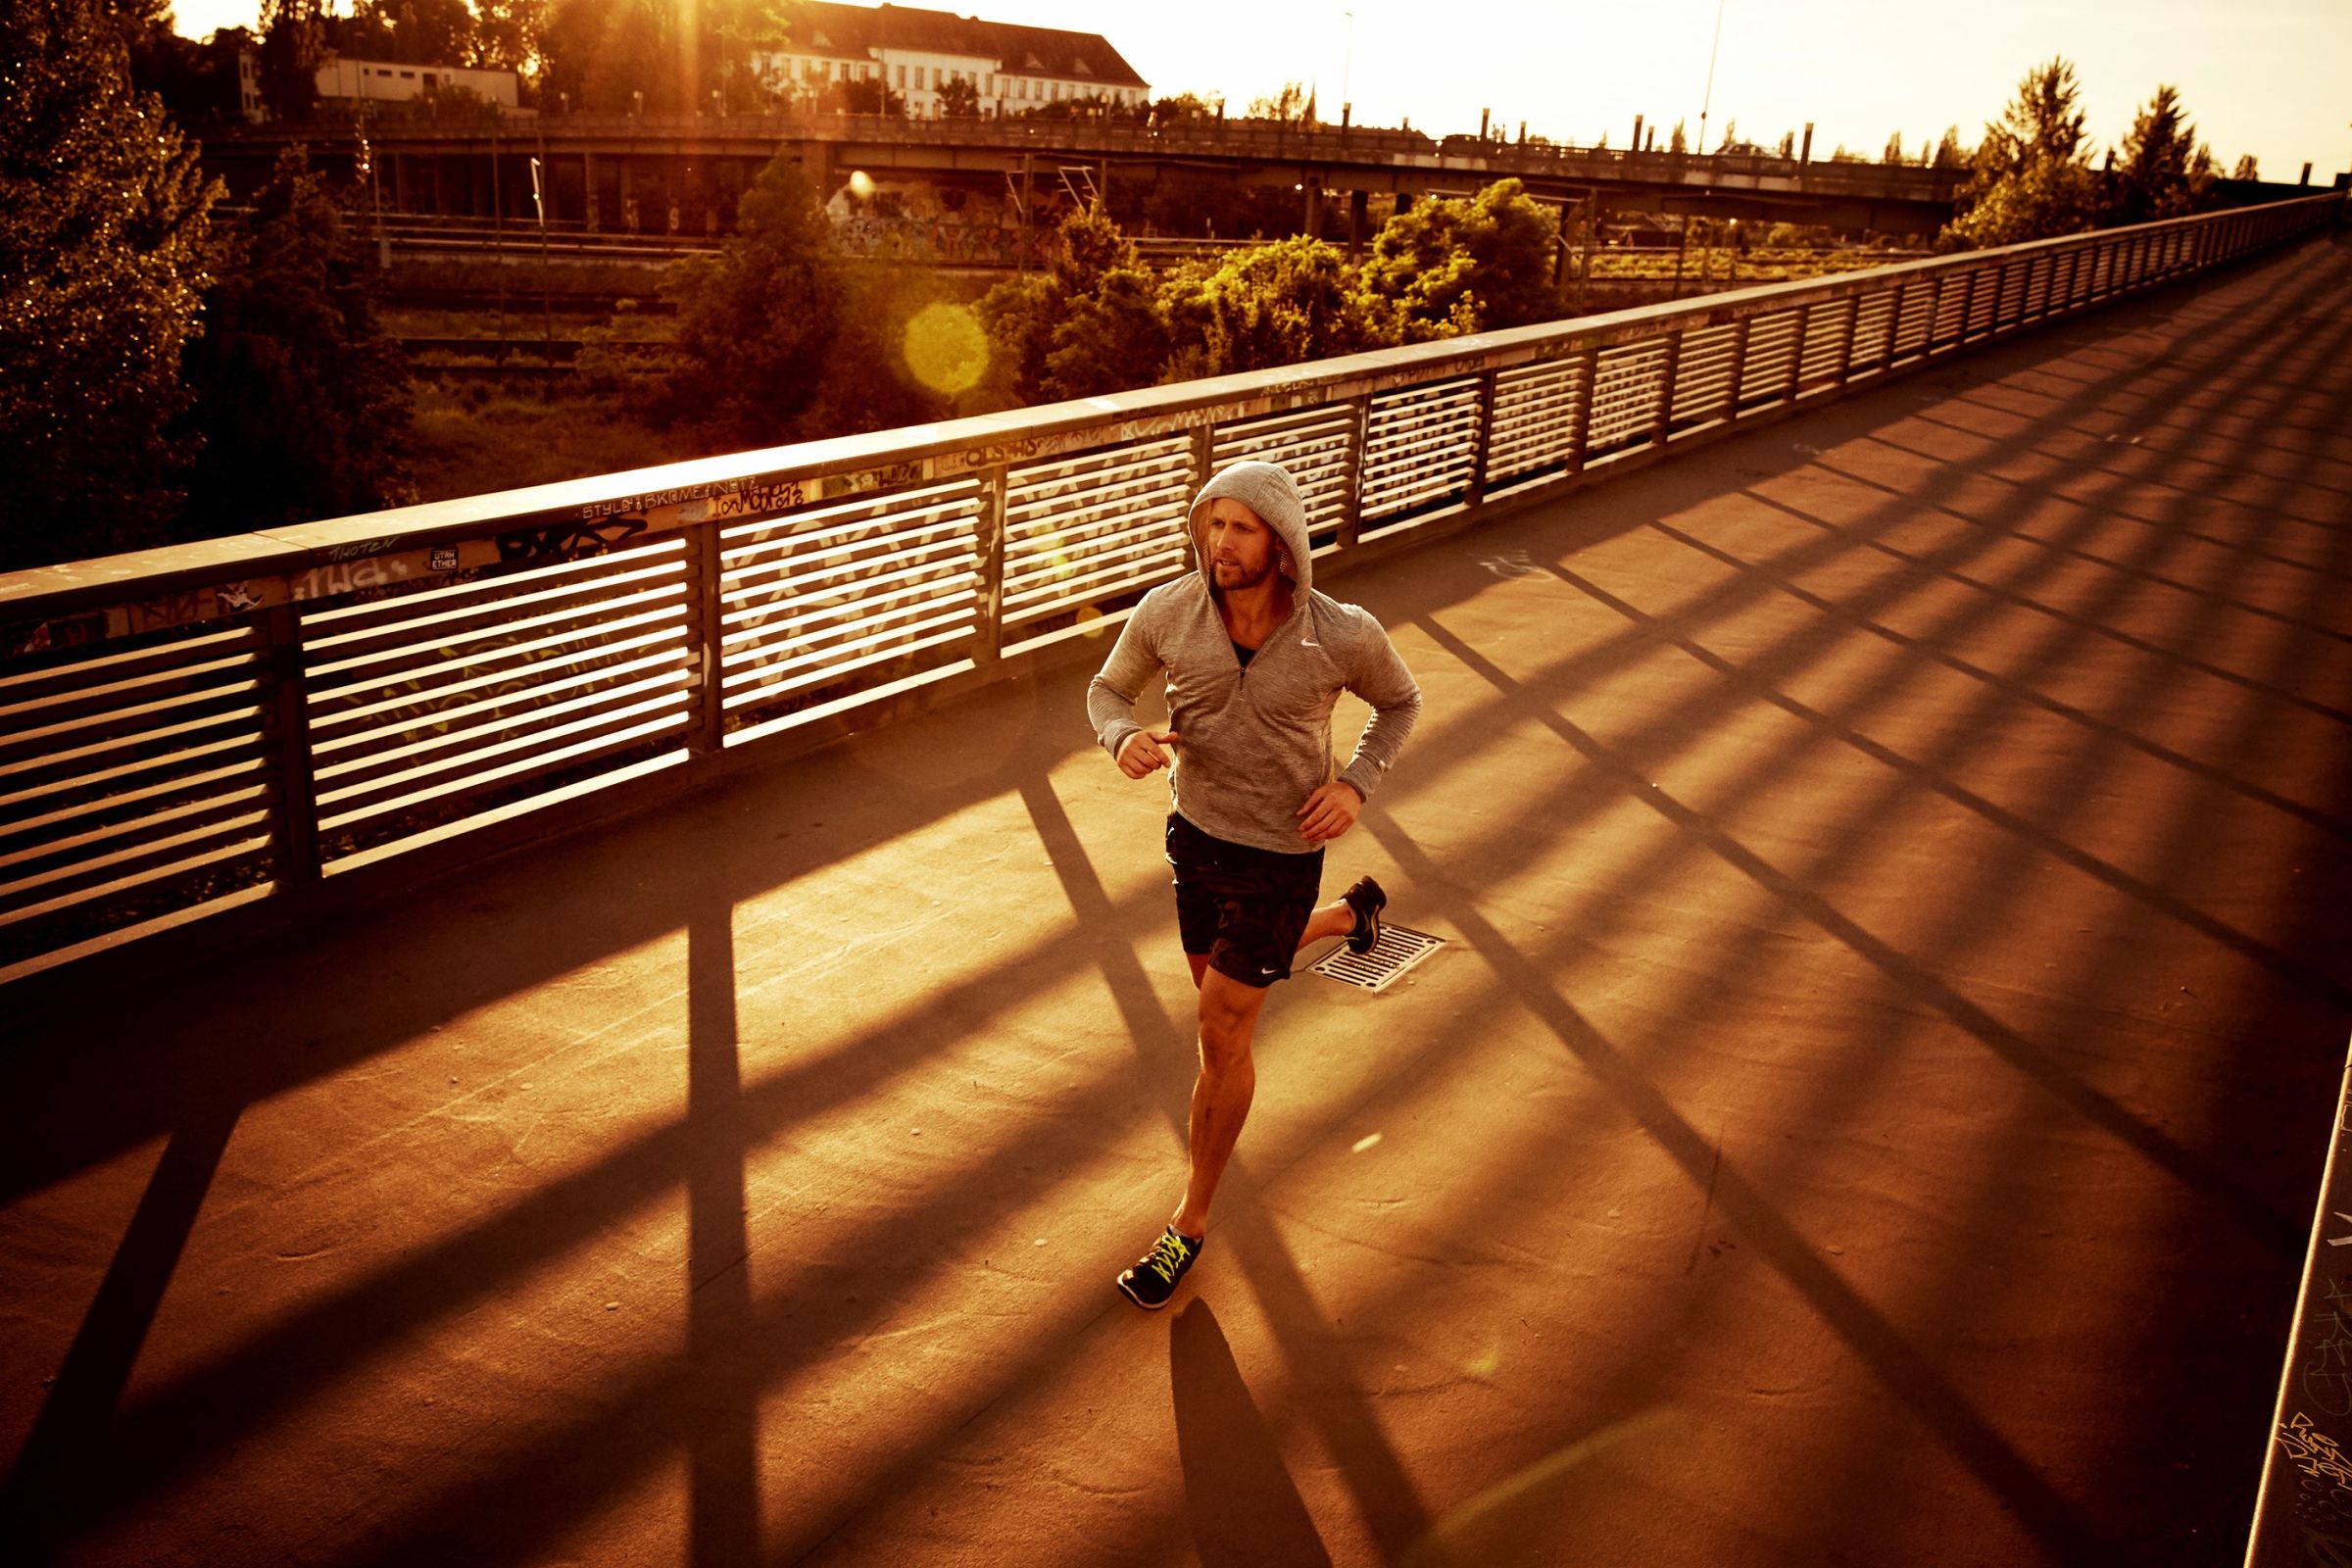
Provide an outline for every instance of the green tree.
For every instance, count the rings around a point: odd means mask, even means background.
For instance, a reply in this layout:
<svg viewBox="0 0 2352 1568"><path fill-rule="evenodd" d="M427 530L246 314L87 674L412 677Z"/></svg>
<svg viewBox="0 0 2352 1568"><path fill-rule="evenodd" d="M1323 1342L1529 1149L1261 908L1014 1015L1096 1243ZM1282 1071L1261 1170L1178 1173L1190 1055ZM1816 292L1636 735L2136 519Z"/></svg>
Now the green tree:
<svg viewBox="0 0 2352 1568"><path fill-rule="evenodd" d="M250 46L253 40L242 28L220 28L205 43L178 34L170 7L161 0L123 0L115 15L128 44L130 80L135 91L156 93L170 117L184 128L203 128L239 120L241 108L236 53L239 45Z"/></svg>
<svg viewBox="0 0 2352 1568"><path fill-rule="evenodd" d="M937 89L942 116L956 118L970 118L977 115L979 104L978 86L965 76L956 75Z"/></svg>
<svg viewBox="0 0 2352 1568"><path fill-rule="evenodd" d="M992 346L991 380L1001 388L1005 401L1016 407L1043 400L1056 309L1062 297L1050 270L1021 273L993 287L978 303L979 316Z"/></svg>
<svg viewBox="0 0 2352 1568"><path fill-rule="evenodd" d="M463 65L474 60L477 40L475 14L466 0L356 0L350 18L343 23L341 45L348 53L389 51L388 58L411 64Z"/></svg>
<svg viewBox="0 0 2352 1568"><path fill-rule="evenodd" d="M818 370L816 393L793 428L796 439L817 439L928 422L954 413L952 394L926 386L908 364L908 327L927 307L944 304L941 282L926 269L850 263L841 269L842 298L840 324Z"/></svg>
<svg viewBox="0 0 2352 1568"><path fill-rule="evenodd" d="M697 422L718 438L758 446L787 440L819 390L819 378L841 329L847 294L827 220L795 158L782 154L770 162L738 205L739 231L715 256L692 257L673 265L665 290L679 300L678 368L653 414L660 419Z"/></svg>
<svg viewBox="0 0 2352 1568"><path fill-rule="evenodd" d="M1551 212L1528 196L1519 179L1495 181L1472 198L1427 201L1392 218L1375 239L1363 269L1363 287L1397 313L1401 338L1414 341L1552 319L1561 315L1560 301L1551 284L1555 224Z"/></svg>
<svg viewBox="0 0 2352 1568"><path fill-rule="evenodd" d="M258 52L259 91L272 119L301 121L310 119L317 101L316 72L325 49L326 28L321 0L261 0L262 40Z"/></svg>
<svg viewBox="0 0 2352 1568"><path fill-rule="evenodd" d="M537 71L539 40L547 23L549 0L474 0L475 21L473 32L471 65L479 68L512 71L526 76Z"/></svg>
<svg viewBox="0 0 2352 1568"><path fill-rule="evenodd" d="M2161 83L2147 106L2139 112L2123 145L2110 195L2110 215L2116 222L2132 223L2184 215L2204 206L2217 173L2209 150L2199 144L2174 86Z"/></svg>
<svg viewBox="0 0 2352 1568"><path fill-rule="evenodd" d="M1215 119L1223 105L1222 95L1205 98L1191 91L1153 99L1150 105L1150 116L1156 123L1165 124L1175 122Z"/></svg>
<svg viewBox="0 0 2352 1568"><path fill-rule="evenodd" d="M1796 149L1795 134L1793 130L1785 132L1778 146L1777 155L1783 160L1791 160L1795 157Z"/></svg>
<svg viewBox="0 0 2352 1568"><path fill-rule="evenodd" d="M2242 181L2259 181L2258 161L2253 154L2244 154L2237 162L2232 171L2231 179Z"/></svg>
<svg viewBox="0 0 2352 1568"><path fill-rule="evenodd" d="M1900 164L1904 162L1903 141L1901 133L1897 130L1891 134L1883 153L1882 162L1890 165Z"/></svg>
<svg viewBox="0 0 2352 1568"><path fill-rule="evenodd" d="M1999 122L1988 123L1973 160L1972 175L1958 194L1958 215L1940 233L1937 246L1946 250L1998 246L2081 231L2092 226L2098 208L2096 180L2090 167L2078 80L2073 65L2060 56L2028 72Z"/></svg>
<svg viewBox="0 0 2352 1568"><path fill-rule="evenodd" d="M253 196L248 217L220 230L216 281L205 297L205 334L183 354L184 380L194 399L184 426L201 441L181 524L182 533L203 537L369 511L409 499L406 461L412 389L403 354L376 319L362 244L301 146L281 151L270 178Z"/></svg>
<svg viewBox="0 0 2352 1568"><path fill-rule="evenodd" d="M1111 274L1140 271L1134 247L1099 202L1067 214L1059 225L1060 251L1045 271L1016 277L992 289L980 302L978 314L1003 362L1002 375L1015 401L1025 404L1065 396L1063 375L1084 383L1096 379L1094 370L1072 354L1057 372L1049 361L1057 348L1056 333L1076 302L1100 300ZM1083 328L1089 335L1110 332L1113 323L1097 315ZM1156 359L1127 385L1147 384L1157 376ZM1121 300L1128 298L1127 285L1121 284ZM1134 330L1132 321L1117 330Z"/></svg>
<svg viewBox="0 0 2352 1568"><path fill-rule="evenodd" d="M1672 129L1669 149L1670 153L1681 154L1689 151L1689 146L1685 122L1679 119Z"/></svg>
<svg viewBox="0 0 2352 1568"><path fill-rule="evenodd" d="M1164 374L1169 380L1273 368L1349 354L1396 341L1396 318L1385 302L1363 293L1337 247L1310 237L1298 236L1262 246L1232 250L1212 263L1193 265L1170 275L1163 292L1169 334L1177 346Z"/></svg>
<svg viewBox="0 0 2352 1568"><path fill-rule="evenodd" d="M1321 124L1316 116L1313 94L1303 83L1287 80L1275 95L1254 97L1245 114L1248 119L1277 121L1309 128Z"/></svg>
<svg viewBox="0 0 2352 1568"><path fill-rule="evenodd" d="M1092 292L1070 299L1052 330L1042 385L1045 398L1063 399L1094 396L1151 384L1159 379L1171 348L1167 326L1162 317L1159 282L1142 267L1124 265L1105 271Z"/></svg>
<svg viewBox="0 0 2352 1568"><path fill-rule="evenodd" d="M636 107L638 93L647 113L675 113L709 109L714 90L729 110L748 111L760 106L763 91L750 66L751 40L762 27L744 0L713 0L682 7L674 0L553 0L537 41L544 64L538 82L543 103L566 93L574 110L624 114Z"/></svg>
<svg viewBox="0 0 2352 1568"><path fill-rule="evenodd" d="M1933 168L1960 168L1970 164L1970 155L1961 142L1957 124L1949 126L1935 148L1932 160Z"/></svg>
<svg viewBox="0 0 2352 1568"><path fill-rule="evenodd" d="M186 401L177 372L181 349L198 330L212 206L221 187L202 177L195 153L153 95L132 91L123 33L89 0L22 0L0 20L0 75L8 88L0 115L0 566L11 568L152 544L178 506L188 447L168 428Z"/></svg>
<svg viewBox="0 0 2352 1568"><path fill-rule="evenodd" d="M831 83L826 96L828 107L836 112L857 115L889 115L903 118L906 111L903 95L891 89L878 77L847 79Z"/></svg>

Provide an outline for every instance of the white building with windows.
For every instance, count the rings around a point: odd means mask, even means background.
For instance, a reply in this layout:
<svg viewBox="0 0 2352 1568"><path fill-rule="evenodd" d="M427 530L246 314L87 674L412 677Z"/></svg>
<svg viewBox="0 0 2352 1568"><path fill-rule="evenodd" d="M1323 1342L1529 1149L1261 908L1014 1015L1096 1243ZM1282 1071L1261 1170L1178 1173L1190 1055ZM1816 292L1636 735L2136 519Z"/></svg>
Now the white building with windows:
<svg viewBox="0 0 2352 1568"><path fill-rule="evenodd" d="M408 101L430 97L452 88L460 88L485 101L513 109L518 105L516 74L510 71L389 62L348 58L329 52L316 71L316 91L321 100Z"/></svg>
<svg viewBox="0 0 2352 1568"><path fill-rule="evenodd" d="M1053 102L1099 102L1138 108L1149 99L1149 85L1102 35L991 22L938 11L886 4L871 8L823 0L780 0L772 9L785 33L782 44L753 51L753 66L779 103L792 108L817 108L840 81L876 79L903 99L910 116L929 118L942 112L942 89L958 80L970 83L981 114L1011 114Z"/></svg>

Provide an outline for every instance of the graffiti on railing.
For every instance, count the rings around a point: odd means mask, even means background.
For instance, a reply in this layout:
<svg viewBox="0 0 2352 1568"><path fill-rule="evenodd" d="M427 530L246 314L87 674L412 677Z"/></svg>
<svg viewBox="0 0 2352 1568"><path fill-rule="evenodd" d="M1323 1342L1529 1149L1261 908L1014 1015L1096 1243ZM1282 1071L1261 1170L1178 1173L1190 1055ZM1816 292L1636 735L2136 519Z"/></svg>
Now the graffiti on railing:
<svg viewBox="0 0 2352 1568"><path fill-rule="evenodd" d="M549 564L603 554L647 532L649 523L643 514L612 516L598 522L577 522L509 531L496 536L499 563L512 566Z"/></svg>
<svg viewBox="0 0 2352 1568"><path fill-rule="evenodd" d="M2342 1532L2352 1525L2352 1464L2335 1439L2319 1429L2308 1414L2299 1410L2289 1419L2279 1424L2276 1438L2281 1455L2297 1472L2294 1511L2303 1528L2308 1561L2352 1568L2352 1536Z"/></svg>

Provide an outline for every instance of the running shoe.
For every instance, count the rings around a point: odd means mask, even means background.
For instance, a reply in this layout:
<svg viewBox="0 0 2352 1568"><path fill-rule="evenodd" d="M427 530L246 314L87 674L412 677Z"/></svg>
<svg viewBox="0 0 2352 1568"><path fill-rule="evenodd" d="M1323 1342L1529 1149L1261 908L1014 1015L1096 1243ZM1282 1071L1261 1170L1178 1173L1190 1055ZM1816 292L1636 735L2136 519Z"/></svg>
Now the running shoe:
<svg viewBox="0 0 2352 1568"><path fill-rule="evenodd" d="M1164 1307L1204 1245L1205 1238L1186 1237L1170 1225L1163 1232L1152 1250L1115 1280L1118 1289L1140 1307L1152 1311Z"/></svg>
<svg viewBox="0 0 2352 1568"><path fill-rule="evenodd" d="M1355 925L1346 939L1348 950L1358 955L1370 953L1377 941L1382 927L1380 917L1387 902L1385 892L1374 878L1368 875L1360 878L1342 896L1354 911Z"/></svg>

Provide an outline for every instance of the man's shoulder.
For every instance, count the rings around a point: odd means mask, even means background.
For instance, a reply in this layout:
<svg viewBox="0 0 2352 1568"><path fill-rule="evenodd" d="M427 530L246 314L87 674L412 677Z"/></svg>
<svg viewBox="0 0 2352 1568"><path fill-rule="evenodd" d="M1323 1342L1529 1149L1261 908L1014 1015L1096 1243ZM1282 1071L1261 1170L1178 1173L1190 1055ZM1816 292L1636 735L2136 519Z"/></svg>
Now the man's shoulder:
<svg viewBox="0 0 2352 1568"><path fill-rule="evenodd" d="M1147 591L1137 605L1137 612L1161 612L1177 609L1190 609L1206 600L1205 590L1198 572L1188 571L1181 576L1162 583Z"/></svg>
<svg viewBox="0 0 2352 1568"><path fill-rule="evenodd" d="M1375 615L1363 607L1336 599L1319 589L1311 589L1310 604L1315 620L1327 633L1344 638L1360 638L1368 635L1385 636L1385 630Z"/></svg>

